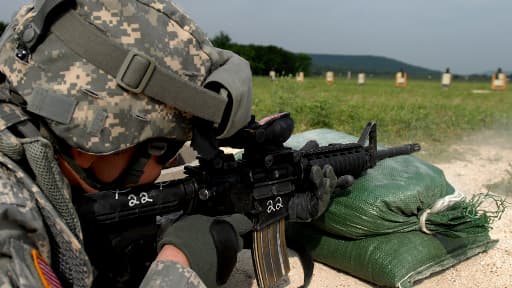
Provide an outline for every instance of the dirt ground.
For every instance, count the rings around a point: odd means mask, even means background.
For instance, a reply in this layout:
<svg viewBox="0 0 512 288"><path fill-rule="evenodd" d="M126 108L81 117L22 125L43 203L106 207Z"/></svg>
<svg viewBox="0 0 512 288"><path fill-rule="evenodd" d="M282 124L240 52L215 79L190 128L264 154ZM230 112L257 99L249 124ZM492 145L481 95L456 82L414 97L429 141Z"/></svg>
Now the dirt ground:
<svg viewBox="0 0 512 288"><path fill-rule="evenodd" d="M476 193L488 192L486 185L503 182L511 177L512 169L512 142L509 135L499 132L485 132L487 133L467 137L459 144L453 146L449 149L463 156L433 164L444 170L447 179L456 189L462 192L468 197ZM460 288L469 288L478 287L497 288L512 287L512 207L503 214L501 219L494 223L491 237L499 240L498 244L488 252L482 253L455 266L431 276L417 283L415 287L422 288L437 288L441 287ZM310 287L348 287L355 288L378 287L316 262L314 274ZM247 249L240 254L237 266L229 282L222 287L228 288L243 287L257 287L252 266L250 253ZM302 269L296 256L291 252L291 270L287 287L298 287L302 282ZM508 202L512 204L512 187L507 187L509 192L507 198ZM512 181L507 181L509 186Z"/></svg>

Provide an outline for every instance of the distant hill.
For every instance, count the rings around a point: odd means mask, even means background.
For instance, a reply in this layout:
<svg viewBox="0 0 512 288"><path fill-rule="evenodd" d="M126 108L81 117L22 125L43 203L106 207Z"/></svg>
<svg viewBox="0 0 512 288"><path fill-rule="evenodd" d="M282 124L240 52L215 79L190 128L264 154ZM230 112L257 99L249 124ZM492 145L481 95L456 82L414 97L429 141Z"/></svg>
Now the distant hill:
<svg viewBox="0 0 512 288"><path fill-rule="evenodd" d="M317 54L309 54L312 59L312 63L311 72L314 74L322 74L329 70L338 73L345 73L350 70L353 73L364 72L368 74L381 75L393 75L402 68L411 76L433 75L437 75L442 72L413 65L400 61L386 57L365 55L339 55Z"/></svg>
<svg viewBox="0 0 512 288"><path fill-rule="evenodd" d="M498 71L496 70L489 70L485 71L479 74L485 74L483 75L491 76ZM511 71L505 70L502 71L502 72L508 75L512 75L512 69Z"/></svg>

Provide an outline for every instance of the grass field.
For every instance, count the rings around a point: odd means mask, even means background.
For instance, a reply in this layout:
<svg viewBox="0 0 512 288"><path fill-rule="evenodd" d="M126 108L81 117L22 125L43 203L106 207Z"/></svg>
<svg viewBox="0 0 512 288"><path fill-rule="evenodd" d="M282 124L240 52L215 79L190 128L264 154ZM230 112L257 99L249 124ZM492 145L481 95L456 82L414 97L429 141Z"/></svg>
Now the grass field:
<svg viewBox="0 0 512 288"><path fill-rule="evenodd" d="M379 142L389 145L411 142L419 142L425 147L429 147L430 154L442 152L444 145L452 143L467 134L485 129L499 129L505 131L511 131L507 128L512 122L512 90L509 86L506 91L490 91L490 82L471 82L460 80L447 89L443 89L438 80L410 80L407 88L396 88L392 79L369 79L365 86L358 86L355 80L337 79L333 85L327 85L324 78L306 78L305 83L297 83L294 78L283 78L273 81L265 77L255 77L253 83L254 87L254 112L258 118L282 111L291 112L296 124L295 132L318 128L329 128L358 135L368 121L376 121L378 125Z"/></svg>

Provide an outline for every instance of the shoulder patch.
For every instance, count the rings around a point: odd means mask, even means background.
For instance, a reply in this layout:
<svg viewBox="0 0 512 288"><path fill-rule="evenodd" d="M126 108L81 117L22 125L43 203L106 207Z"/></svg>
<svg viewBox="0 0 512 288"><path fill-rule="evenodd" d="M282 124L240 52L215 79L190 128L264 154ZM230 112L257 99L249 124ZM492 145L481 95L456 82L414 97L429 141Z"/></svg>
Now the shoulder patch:
<svg viewBox="0 0 512 288"><path fill-rule="evenodd" d="M42 257L37 250L32 250L32 255L35 266L39 276L44 288L61 288L62 286L60 282L55 274L52 269Z"/></svg>

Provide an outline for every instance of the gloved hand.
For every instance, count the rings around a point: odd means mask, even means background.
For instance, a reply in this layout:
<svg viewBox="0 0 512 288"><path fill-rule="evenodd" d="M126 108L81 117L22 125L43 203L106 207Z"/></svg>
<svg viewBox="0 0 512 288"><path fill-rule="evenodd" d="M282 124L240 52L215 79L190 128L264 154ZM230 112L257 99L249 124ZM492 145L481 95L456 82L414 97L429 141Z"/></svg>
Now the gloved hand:
<svg viewBox="0 0 512 288"><path fill-rule="evenodd" d="M324 213L330 203L331 197L336 188L346 188L350 186L355 179L349 175L345 175L338 178L335 174L331 165L326 165L322 168L318 166L312 166L309 178L311 181L311 188L305 193L298 193L290 200L289 207L289 217L290 221L296 221L300 222L309 221L318 217ZM299 151L305 151L318 148L319 144L313 140L307 142Z"/></svg>
<svg viewBox="0 0 512 288"><path fill-rule="evenodd" d="M208 287L213 287L224 284L228 279L237 262L237 254L242 250L243 246L242 238L240 236L250 231L252 227L252 222L246 217L240 214L236 214L224 217L211 217L199 215L184 216L174 223L162 228L158 244L158 251L160 251L164 245L174 245L184 253L191 267Z"/></svg>

